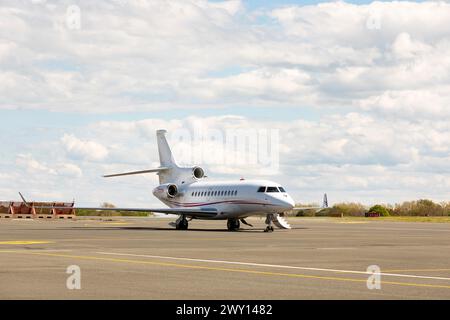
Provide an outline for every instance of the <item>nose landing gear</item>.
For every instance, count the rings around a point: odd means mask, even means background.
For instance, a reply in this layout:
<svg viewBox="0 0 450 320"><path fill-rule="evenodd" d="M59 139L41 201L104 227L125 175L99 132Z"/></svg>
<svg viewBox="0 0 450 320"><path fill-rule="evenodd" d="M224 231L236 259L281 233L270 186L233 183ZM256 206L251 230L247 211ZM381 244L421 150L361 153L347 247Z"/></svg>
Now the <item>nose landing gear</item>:
<svg viewBox="0 0 450 320"><path fill-rule="evenodd" d="M267 226L264 231L265 232L273 232L274 230L272 223L273 221L273 214L268 214L266 218L265 222L267 225Z"/></svg>

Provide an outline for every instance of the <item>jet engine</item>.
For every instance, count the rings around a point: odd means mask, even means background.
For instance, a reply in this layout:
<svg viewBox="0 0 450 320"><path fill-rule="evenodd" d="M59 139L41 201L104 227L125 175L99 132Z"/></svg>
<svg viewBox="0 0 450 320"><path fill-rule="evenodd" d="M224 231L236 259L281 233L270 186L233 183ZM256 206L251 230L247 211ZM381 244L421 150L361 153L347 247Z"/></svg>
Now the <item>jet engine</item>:
<svg viewBox="0 0 450 320"><path fill-rule="evenodd" d="M165 186L167 196L171 198L175 197L178 193L178 189L176 185L174 184L167 184L166 187Z"/></svg>
<svg viewBox="0 0 450 320"><path fill-rule="evenodd" d="M158 198L160 199L169 198L173 198L178 195L178 188L176 184L168 183L160 185L153 190L153 194Z"/></svg>
<svg viewBox="0 0 450 320"><path fill-rule="evenodd" d="M204 170L200 167L197 166L192 168L192 174L194 179L200 179L204 177Z"/></svg>

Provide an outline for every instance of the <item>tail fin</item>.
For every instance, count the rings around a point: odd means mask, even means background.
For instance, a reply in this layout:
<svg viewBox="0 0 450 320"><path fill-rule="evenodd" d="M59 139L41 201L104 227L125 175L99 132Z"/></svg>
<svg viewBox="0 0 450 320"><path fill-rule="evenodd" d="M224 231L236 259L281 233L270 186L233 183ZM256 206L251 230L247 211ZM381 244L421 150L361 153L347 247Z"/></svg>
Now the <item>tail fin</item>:
<svg viewBox="0 0 450 320"><path fill-rule="evenodd" d="M323 197L323 201L322 208L328 208L328 203L327 194L325 193Z"/></svg>
<svg viewBox="0 0 450 320"><path fill-rule="evenodd" d="M175 161L173 157L172 153L165 136L167 130L157 130L157 139L158 149L160 161L160 166L159 168L136 171L104 175L104 177L113 177L139 174L148 173L154 172L158 174L160 184L171 182L176 183L179 181L183 181L182 183L192 176L192 168L180 168Z"/></svg>
<svg viewBox="0 0 450 320"><path fill-rule="evenodd" d="M157 133L157 140L160 163L161 167L177 167L177 165L173 157L171 150L167 141L165 135L168 132L165 130L157 130L156 135Z"/></svg>

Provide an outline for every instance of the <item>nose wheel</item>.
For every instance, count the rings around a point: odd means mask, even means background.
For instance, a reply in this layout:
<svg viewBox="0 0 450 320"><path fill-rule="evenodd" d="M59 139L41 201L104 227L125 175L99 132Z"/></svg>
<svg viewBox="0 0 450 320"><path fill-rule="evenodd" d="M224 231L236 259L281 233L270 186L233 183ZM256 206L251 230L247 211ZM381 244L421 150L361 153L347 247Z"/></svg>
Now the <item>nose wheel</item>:
<svg viewBox="0 0 450 320"><path fill-rule="evenodd" d="M227 227L229 231L238 231L240 227L240 223L238 219L228 219L227 223Z"/></svg>
<svg viewBox="0 0 450 320"><path fill-rule="evenodd" d="M266 218L265 222L267 225L265 229L264 228L264 232L273 232L274 230L274 228L272 224L273 218L273 214L268 214Z"/></svg>

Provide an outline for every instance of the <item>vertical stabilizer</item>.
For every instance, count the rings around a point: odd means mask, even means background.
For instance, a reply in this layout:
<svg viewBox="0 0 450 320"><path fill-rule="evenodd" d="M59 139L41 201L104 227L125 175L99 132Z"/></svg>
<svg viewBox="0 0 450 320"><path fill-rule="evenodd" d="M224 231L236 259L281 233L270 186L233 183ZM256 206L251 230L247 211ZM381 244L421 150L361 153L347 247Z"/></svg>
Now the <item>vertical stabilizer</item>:
<svg viewBox="0 0 450 320"><path fill-rule="evenodd" d="M171 151L167 141L165 135L168 132L165 130L157 130L157 140L160 163L161 167L177 167L177 165L174 159Z"/></svg>
<svg viewBox="0 0 450 320"><path fill-rule="evenodd" d="M175 161L165 135L168 131L164 130L157 130L156 134L160 161L160 165L158 168L136 171L127 172L104 175L104 177L112 177L132 175L155 172L158 174L160 184L170 183L181 184L188 182L191 182L203 177L203 170L198 167L179 167ZM197 173L199 169L201 173L201 177L199 177Z"/></svg>
<svg viewBox="0 0 450 320"><path fill-rule="evenodd" d="M325 193L323 197L323 201L322 208L328 208L328 203L327 194Z"/></svg>

